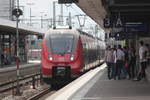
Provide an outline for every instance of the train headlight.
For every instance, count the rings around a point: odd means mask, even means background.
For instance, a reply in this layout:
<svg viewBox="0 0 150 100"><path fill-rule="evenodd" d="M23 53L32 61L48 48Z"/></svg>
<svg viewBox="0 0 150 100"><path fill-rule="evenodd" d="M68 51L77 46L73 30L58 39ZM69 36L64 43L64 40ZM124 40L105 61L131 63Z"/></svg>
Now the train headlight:
<svg viewBox="0 0 150 100"><path fill-rule="evenodd" d="M71 55L70 58L71 61L75 60L74 59L74 55Z"/></svg>
<svg viewBox="0 0 150 100"><path fill-rule="evenodd" d="M49 60L52 61L53 60L52 56L49 55Z"/></svg>

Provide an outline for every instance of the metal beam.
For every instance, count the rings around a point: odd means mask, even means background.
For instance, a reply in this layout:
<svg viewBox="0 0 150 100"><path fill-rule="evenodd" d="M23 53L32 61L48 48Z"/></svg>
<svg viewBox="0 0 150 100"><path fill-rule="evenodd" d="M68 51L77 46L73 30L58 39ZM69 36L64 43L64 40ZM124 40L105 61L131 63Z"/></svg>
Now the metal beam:
<svg viewBox="0 0 150 100"><path fill-rule="evenodd" d="M146 4L150 3L150 0L113 0L115 4L141 4L145 3ZM108 0L110 1L112 0Z"/></svg>

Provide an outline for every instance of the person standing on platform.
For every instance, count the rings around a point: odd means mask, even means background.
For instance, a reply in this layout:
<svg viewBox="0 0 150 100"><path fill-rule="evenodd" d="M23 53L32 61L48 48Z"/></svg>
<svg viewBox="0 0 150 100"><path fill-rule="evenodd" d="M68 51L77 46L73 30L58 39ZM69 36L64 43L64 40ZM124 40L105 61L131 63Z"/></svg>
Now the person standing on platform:
<svg viewBox="0 0 150 100"><path fill-rule="evenodd" d="M133 45L132 45L129 51L129 64L128 68L129 72L129 77L130 79L134 79L135 77L135 73L136 59L136 51Z"/></svg>
<svg viewBox="0 0 150 100"><path fill-rule="evenodd" d="M113 60L113 50L109 47L111 46L108 46L105 53L105 60L107 65L108 71L107 69L108 75L108 79L111 79L112 78L112 74Z"/></svg>
<svg viewBox="0 0 150 100"><path fill-rule="evenodd" d="M122 68L122 76L123 78L127 78L127 75L129 75L129 70L128 66L129 60L129 54L128 47L126 46L124 46L123 51L125 55L124 56L124 64Z"/></svg>
<svg viewBox="0 0 150 100"><path fill-rule="evenodd" d="M113 77L115 81L116 79L116 75L117 77L116 72L116 64L117 56L116 58L117 49L116 45L114 45L113 52L113 70L114 68L113 73Z"/></svg>
<svg viewBox="0 0 150 100"><path fill-rule="evenodd" d="M140 41L139 45L140 43L139 54L139 58L140 62L141 70L137 78L137 80L141 80L142 78L146 78L146 75L145 70L147 66L147 60L146 56L147 54L147 50L146 46L145 46L143 41Z"/></svg>
<svg viewBox="0 0 150 100"><path fill-rule="evenodd" d="M122 79L121 78L121 69L123 68L124 64L125 55L121 47L121 45L118 45L118 49L116 51L116 76L118 76L118 80Z"/></svg>
<svg viewBox="0 0 150 100"><path fill-rule="evenodd" d="M150 67L150 49L149 44L146 44L147 52L147 58L146 56L147 60L147 67Z"/></svg>
<svg viewBox="0 0 150 100"><path fill-rule="evenodd" d="M4 63L5 59L4 61L5 58L3 52L1 55L1 64L2 68L3 66L5 62Z"/></svg>

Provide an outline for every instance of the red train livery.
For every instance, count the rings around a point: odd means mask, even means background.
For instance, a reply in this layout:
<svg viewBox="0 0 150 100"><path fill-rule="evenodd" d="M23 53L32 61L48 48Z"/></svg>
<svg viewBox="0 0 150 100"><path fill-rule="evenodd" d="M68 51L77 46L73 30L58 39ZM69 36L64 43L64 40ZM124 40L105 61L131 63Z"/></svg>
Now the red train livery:
<svg viewBox="0 0 150 100"><path fill-rule="evenodd" d="M63 81L80 76L82 72L83 72L90 69L93 65L94 66L99 63L100 59L102 59L104 55L105 45L105 43L79 30L73 29L50 29L45 35L45 36L42 43L41 60L41 72L43 76L45 82L53 84L53 83L56 84L60 82L60 80Z"/></svg>

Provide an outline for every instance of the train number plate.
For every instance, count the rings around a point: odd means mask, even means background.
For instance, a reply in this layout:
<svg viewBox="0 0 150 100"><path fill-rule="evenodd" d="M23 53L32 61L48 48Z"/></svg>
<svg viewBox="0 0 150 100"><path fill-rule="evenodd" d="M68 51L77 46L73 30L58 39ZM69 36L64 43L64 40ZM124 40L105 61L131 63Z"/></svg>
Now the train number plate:
<svg viewBox="0 0 150 100"><path fill-rule="evenodd" d="M61 76L65 76L65 67L57 67L57 75Z"/></svg>

